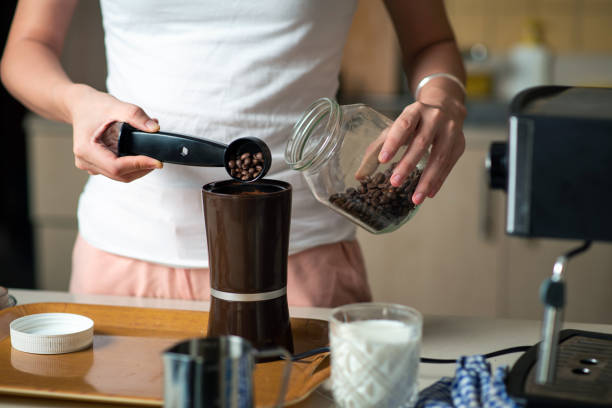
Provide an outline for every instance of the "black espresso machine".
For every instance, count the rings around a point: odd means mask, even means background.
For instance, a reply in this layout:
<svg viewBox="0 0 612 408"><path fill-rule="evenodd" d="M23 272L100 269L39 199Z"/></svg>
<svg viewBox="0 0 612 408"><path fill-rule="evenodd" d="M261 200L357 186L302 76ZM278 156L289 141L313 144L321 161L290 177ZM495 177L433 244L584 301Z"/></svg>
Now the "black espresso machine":
<svg viewBox="0 0 612 408"><path fill-rule="evenodd" d="M565 273L569 259L588 248L592 241L612 241L612 88L596 88L553 86L543 86L524 90L513 99L510 108L508 143L492 143L486 165L489 172L491 188L504 189L507 193L506 232L511 235L546 238L584 240L584 244L558 257L553 267L553 275L542 284L540 297L544 305L541 342L521 356L508 375L507 384L509 395L530 407L612 407L612 335L574 330L561 330L565 300Z"/></svg>

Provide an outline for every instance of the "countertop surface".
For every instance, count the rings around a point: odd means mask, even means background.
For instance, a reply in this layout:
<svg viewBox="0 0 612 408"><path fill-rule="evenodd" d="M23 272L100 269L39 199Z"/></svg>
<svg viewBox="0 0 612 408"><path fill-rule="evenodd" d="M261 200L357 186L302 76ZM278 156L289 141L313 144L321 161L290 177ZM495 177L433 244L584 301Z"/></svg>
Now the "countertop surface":
<svg viewBox="0 0 612 408"><path fill-rule="evenodd" d="M422 357L446 359L455 359L463 355L481 354L514 346L531 345L539 341L540 321L478 317L424 316ZM77 295L61 292L22 290L8 290L17 300L19 304L46 302L65 302L192 310L208 310L209 306L208 302L140 298L94 295ZM112 407L119 406L93 403L69 403L68 401L0 396L0 407ZM453 376L455 364L421 364L419 368L419 389L424 388L444 376ZM324 386L304 402L295 406L301 408L319 408L334 407ZM291 307L290 316L314 318L327 320L332 309ZM612 333L612 325L571 323L566 323L564 327L609 333ZM511 354L490 359L492 366L505 365L512 365L521 354Z"/></svg>

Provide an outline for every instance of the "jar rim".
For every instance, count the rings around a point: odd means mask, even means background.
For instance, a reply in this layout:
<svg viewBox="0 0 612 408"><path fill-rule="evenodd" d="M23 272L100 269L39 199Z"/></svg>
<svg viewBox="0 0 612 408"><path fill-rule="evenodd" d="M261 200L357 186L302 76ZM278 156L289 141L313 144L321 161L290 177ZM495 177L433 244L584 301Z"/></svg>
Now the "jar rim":
<svg viewBox="0 0 612 408"><path fill-rule="evenodd" d="M285 161L293 170L303 170L316 164L319 158L325 157L324 153L332 142L339 129L342 113L340 106L337 102L330 98L325 97L317 100L310 105L304 112L302 116L294 125L292 134L286 146L285 155ZM322 127L324 131L324 136L319 140L310 140L316 129ZM312 144L308 145L309 140Z"/></svg>

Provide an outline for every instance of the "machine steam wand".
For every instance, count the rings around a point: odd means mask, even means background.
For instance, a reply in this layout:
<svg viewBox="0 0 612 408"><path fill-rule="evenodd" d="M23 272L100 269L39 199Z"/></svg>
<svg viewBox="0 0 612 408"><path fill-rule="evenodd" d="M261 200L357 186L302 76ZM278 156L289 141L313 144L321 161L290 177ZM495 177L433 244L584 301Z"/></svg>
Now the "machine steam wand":
<svg viewBox="0 0 612 408"><path fill-rule="evenodd" d="M543 282L540 289L540 297L545 307L541 333L542 337L538 351L538 358L535 376L536 383L541 384L554 384L557 358L557 353L559 338L559 334L563 319L563 310L565 302L565 283L563 273L570 258L587 250L591 245L591 240L586 240L583 245L564 254L558 257L554 265L552 276Z"/></svg>

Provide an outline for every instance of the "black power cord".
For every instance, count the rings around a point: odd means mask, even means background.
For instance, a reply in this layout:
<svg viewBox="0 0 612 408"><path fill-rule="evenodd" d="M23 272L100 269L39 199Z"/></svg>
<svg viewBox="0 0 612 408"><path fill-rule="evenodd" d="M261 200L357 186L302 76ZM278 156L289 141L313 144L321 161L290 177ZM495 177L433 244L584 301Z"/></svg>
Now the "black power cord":
<svg viewBox="0 0 612 408"><path fill-rule="evenodd" d="M508 354L520 352L525 352L533 346L517 346L513 347L495 351L483 355L486 359ZM329 347L321 347L315 349L309 350L305 352L293 355L292 357L292 361L298 361L311 356L331 351ZM457 359L438 359L422 357L420 360L421 363L438 364L451 364L456 363Z"/></svg>
<svg viewBox="0 0 612 408"><path fill-rule="evenodd" d="M592 242L591 240L586 240L581 246L569 251L563 255L568 259L569 259L582 252L586 251L591 246Z"/></svg>
<svg viewBox="0 0 612 408"><path fill-rule="evenodd" d="M320 347L297 354L293 355L291 360L293 361L297 361L311 356L331 351L329 347Z"/></svg>

